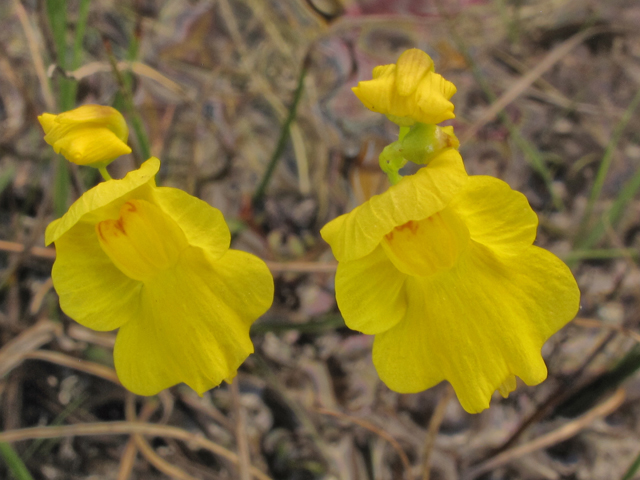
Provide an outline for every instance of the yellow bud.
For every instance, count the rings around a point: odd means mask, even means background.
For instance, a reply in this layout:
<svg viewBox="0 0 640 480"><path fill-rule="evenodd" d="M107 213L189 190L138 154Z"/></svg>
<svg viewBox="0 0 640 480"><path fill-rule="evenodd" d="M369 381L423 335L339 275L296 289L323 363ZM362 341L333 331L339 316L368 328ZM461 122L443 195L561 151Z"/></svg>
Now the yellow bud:
<svg viewBox="0 0 640 480"><path fill-rule="evenodd" d="M119 156L130 153L132 149L126 144L128 137L128 128L122 115L112 107L96 105L85 105L73 110L57 115L45 113L37 117L45 133L45 141L54 148L55 152L63 155L67 160L80 165L89 165L97 167L103 167Z"/></svg>
<svg viewBox="0 0 640 480"><path fill-rule="evenodd" d="M362 81L352 90L368 109L384 114L392 121L402 126L412 126L417 122L429 124L436 124L455 117L453 111L455 106L448 100L456 93L456 88L453 84L434 72L434 66L433 61L429 55L417 49L411 49L404 52L395 64L376 66L373 71L372 80Z"/></svg>
<svg viewBox="0 0 640 480"><path fill-rule="evenodd" d="M117 268L130 278L141 281L149 280L160 272L172 267L177 263L181 253L188 245L186 237L179 225L159 208L151 203L144 200L129 200L121 207L119 219L108 219L98 223L96 229L101 247Z"/></svg>

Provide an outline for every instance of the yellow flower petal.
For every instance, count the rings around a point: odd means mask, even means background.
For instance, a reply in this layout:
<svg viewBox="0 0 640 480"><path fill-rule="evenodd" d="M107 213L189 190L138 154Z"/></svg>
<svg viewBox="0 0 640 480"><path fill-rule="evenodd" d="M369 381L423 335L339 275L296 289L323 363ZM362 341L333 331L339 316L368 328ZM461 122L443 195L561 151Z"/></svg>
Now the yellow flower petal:
<svg viewBox="0 0 640 480"><path fill-rule="evenodd" d="M66 125L86 124L103 125L111 130L121 141L126 141L128 137L128 128L123 116L119 111L112 107L100 105L84 105L70 111L64 112L56 116L58 123Z"/></svg>
<svg viewBox="0 0 640 480"><path fill-rule="evenodd" d="M254 349L248 334L251 323L270 306L273 293L273 280L264 262L249 254L231 250L213 263L200 248L187 248L178 267L167 271L145 284L140 296L139 318L122 326L118 334L114 354L116 370L121 381L132 392L143 395L152 395L179 382L184 382L200 394L217 385L224 379L234 377L238 367Z"/></svg>
<svg viewBox="0 0 640 480"><path fill-rule="evenodd" d="M134 197L146 199L145 195L150 195L149 188L155 186L154 178L161 164L157 158L153 157L148 160L137 170L128 173L124 179L118 180L112 180L101 183L87 192L71 206L69 210L64 216L48 225L45 234L45 245L50 244L58 239L82 220L93 225L107 218L118 219L121 205L129 199ZM140 190L146 190L145 194Z"/></svg>
<svg viewBox="0 0 640 480"><path fill-rule="evenodd" d="M117 157L132 152L126 143L128 138L128 128L124 119L120 113L112 107L96 105L85 105L73 110L56 115L46 113L38 117L45 134L44 140L53 147L55 152L61 154L71 162L82 165L104 166Z"/></svg>
<svg viewBox="0 0 640 480"><path fill-rule="evenodd" d="M396 88L400 96L407 96L415 92L421 80L430 72L434 71L434 63L430 56L418 49L409 49L401 54L397 61L396 80Z"/></svg>
<svg viewBox="0 0 640 480"><path fill-rule="evenodd" d="M382 248L378 247L374 252L362 258L351 261L339 263L336 275L336 299L341 312L348 327L366 334L376 334L391 328L404 318L407 308L407 302L404 287L406 276L397 270L387 257ZM385 299L381 303L378 299Z"/></svg>
<svg viewBox="0 0 640 480"><path fill-rule="evenodd" d="M503 382L498 388L498 390L503 398L508 398L509 394L515 390L517 385L517 381L515 375L509 374Z"/></svg>
<svg viewBox="0 0 640 480"><path fill-rule="evenodd" d="M363 257L373 251L387 234L397 227L411 221L422 220L443 209L464 186L468 178L459 153L454 150L447 150L432 160L428 166L420 169L415 175L405 177L397 184L389 188L385 193L372 197L369 201L350 212L335 219L322 228L321 235L331 246L334 255L338 261L347 261Z"/></svg>
<svg viewBox="0 0 640 480"><path fill-rule="evenodd" d="M52 279L60 299L60 306L65 313L79 323L89 328L100 331L107 331L115 329L138 316L137 308L130 308L136 303L142 284L129 278L116 268L100 247L93 224L81 223L56 240L56 258L52 271Z"/></svg>
<svg viewBox="0 0 640 480"><path fill-rule="evenodd" d="M215 258L222 256L229 248L231 237L229 229L220 210L212 207L207 203L179 189L160 187L151 190L151 196L153 203L157 205L181 227L190 245L201 247Z"/></svg>
<svg viewBox="0 0 640 480"><path fill-rule="evenodd" d="M511 388L510 375L517 375L529 385L538 384L546 378L547 370L539 351L546 340L574 317L579 305L579 291L570 271L557 257L542 249L531 246L517 256L507 255L500 256L472 241L469 249L452 270L429 277L411 277L407 280L408 308L406 317L392 329L377 335L374 342L373 359L381 379L393 390L407 393L425 390L445 378L452 384L464 409L473 414L488 407L491 396L496 389L507 390Z"/></svg>
<svg viewBox="0 0 640 480"><path fill-rule="evenodd" d="M410 126L417 122L432 124L436 124L448 119L454 118L454 105L448 100L456 93L456 87L441 76L433 72L433 60L425 53L416 49L411 49L401 55L396 65L385 65L374 68L372 80L362 81L352 89L354 93L363 103L366 107L373 111L385 114L391 120L402 126Z"/></svg>
<svg viewBox="0 0 640 480"><path fill-rule="evenodd" d="M120 156L131 153L131 148L117 137L111 130L105 128L79 127L74 126L63 136L52 144L54 151L62 155L71 162L80 165L88 165L104 163L106 161L110 161Z"/></svg>
<svg viewBox="0 0 640 480"><path fill-rule="evenodd" d="M432 275L440 271L447 270L454 266L461 254L466 250L469 240L469 232L466 226L451 209L446 208L420 221L412 221L397 227L383 238L381 244L388 257L398 270L408 275L421 276Z"/></svg>
<svg viewBox="0 0 640 480"><path fill-rule="evenodd" d="M142 281L147 281L160 272L174 266L178 261L182 252L188 247L187 239L179 225L159 208L153 204L144 200L136 199L131 199L121 206L119 219L107 219L96 224L96 232L100 245L105 253L119 270L132 279Z"/></svg>
<svg viewBox="0 0 640 480"><path fill-rule="evenodd" d="M450 203L450 208L456 212L468 228L472 239L492 249L498 253L515 253L531 245L535 239L538 220L524 195L511 189L508 184L496 178L485 176L471 176L466 186Z"/></svg>

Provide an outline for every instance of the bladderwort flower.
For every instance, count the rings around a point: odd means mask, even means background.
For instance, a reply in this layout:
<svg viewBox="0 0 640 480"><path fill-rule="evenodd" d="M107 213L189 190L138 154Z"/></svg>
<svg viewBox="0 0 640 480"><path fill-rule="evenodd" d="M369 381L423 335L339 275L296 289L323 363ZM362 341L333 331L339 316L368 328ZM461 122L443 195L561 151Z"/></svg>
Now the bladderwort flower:
<svg viewBox="0 0 640 480"><path fill-rule="evenodd" d="M367 108L375 112L384 114L392 121L401 126L410 126L418 122L428 124L436 124L454 117L454 104L448 100L456 93L455 85L434 72L434 63L429 55L419 49L410 49L401 54L396 64L383 65L375 67L373 71L373 79L359 82L352 90Z"/></svg>
<svg viewBox="0 0 640 480"><path fill-rule="evenodd" d="M99 168L104 167L119 156L131 153L131 148L127 145L128 133L128 127L122 115L115 109L109 106L93 105L85 105L57 115L48 113L41 114L38 119L45 133L45 141L52 146L55 152L64 156L68 161L80 165L87 165Z"/></svg>
<svg viewBox="0 0 640 480"><path fill-rule="evenodd" d="M544 342L574 317L579 307L579 290L569 268L550 252L532 245L536 235L537 217L522 194L513 190L503 181L487 176L468 176L457 150L445 149L414 175L406 176L383 193L328 223L320 232L339 262L335 283L337 303L348 327L374 336L373 361L380 377L390 389L403 393L419 392L446 380L451 383L464 409L473 414L487 408L496 388L505 397L516 388L516 375L529 385L539 384L547 377L547 370L540 351Z"/></svg>
<svg viewBox="0 0 640 480"><path fill-rule="evenodd" d="M115 368L122 384L136 394L151 395L183 381L200 394L226 380L231 381L241 364L254 349L248 333L251 324L270 307L273 297L273 278L264 262L251 254L230 249L230 232L220 211L179 189L156 186L154 178L161 162L152 157L122 180L107 180L88 191L72 205L64 216L50 224L46 231L46 244L55 243L56 255L52 276L62 310L70 317L85 326L102 332L119 328L114 349Z"/></svg>
<svg viewBox="0 0 640 480"><path fill-rule="evenodd" d="M574 317L579 307L579 289L568 267L551 253L534 245L538 219L524 196L499 179L486 176L467 176L452 127L440 127L434 124L454 117L450 99L456 87L433 72L433 63L426 53L413 49L402 54L396 64L375 67L372 81L360 82L354 91L368 108L383 113L400 125L399 139L386 147L380 155L380 167L387 173L392 187L324 226L321 232L339 262L335 283L337 303L348 327L374 336L373 361L381 379L390 389L403 393L416 393L446 380L451 383L464 410L474 414L487 408L496 389L505 397L516 388L516 375L530 386L543 382L548 372L540 351L545 341ZM412 175L402 177L398 171L409 161L424 166Z"/></svg>

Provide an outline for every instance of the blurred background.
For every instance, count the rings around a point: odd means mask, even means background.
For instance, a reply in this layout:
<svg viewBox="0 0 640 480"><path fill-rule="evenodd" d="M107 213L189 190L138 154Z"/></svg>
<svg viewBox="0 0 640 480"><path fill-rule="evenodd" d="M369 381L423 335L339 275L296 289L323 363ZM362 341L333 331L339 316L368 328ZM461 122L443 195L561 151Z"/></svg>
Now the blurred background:
<svg viewBox="0 0 640 480"><path fill-rule="evenodd" d="M373 480L408 479L640 479L640 377L640 273L638 266L640 239L640 3L630 0L154 0L3 0L0 4L0 442L11 439L1 432L29 427L42 427L13 443L0 443L0 479L233 479L240 478ZM444 383L421 394L402 395L389 391L379 380L371 362L372 338L346 329L333 298L334 258L318 233L323 224L389 187L376 159L383 147L397 138L397 126L362 106L350 90L378 64L394 63L406 48L424 49L435 60L436 70L456 85L454 125L468 173L498 176L526 195L540 219L537 242L570 264L583 294L580 315L543 347L550 378L538 387L521 385L508 399L494 397L491 408L476 416L465 413ZM115 105L129 121L133 153L110 165L113 177L121 177L152 154L163 161L157 183L181 188L222 210L234 234L233 248L249 251L268 261L276 280L275 304L251 330L256 351L241 368L235 389L225 384L200 397L182 384L154 398L134 397L117 384L112 363L113 334L95 333L74 323L60 311L49 274L55 253L43 245L44 227L98 180L95 172L60 161L45 142L36 115L64 111L86 103ZM126 425L138 419L152 425L133 434ZM240 460L253 470L236 468Z"/></svg>

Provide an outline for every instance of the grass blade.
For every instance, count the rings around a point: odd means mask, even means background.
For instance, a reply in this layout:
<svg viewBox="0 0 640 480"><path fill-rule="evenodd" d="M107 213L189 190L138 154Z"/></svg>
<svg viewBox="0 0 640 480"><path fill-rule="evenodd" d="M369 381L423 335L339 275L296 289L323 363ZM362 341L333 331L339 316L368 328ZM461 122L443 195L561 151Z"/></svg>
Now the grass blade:
<svg viewBox="0 0 640 480"><path fill-rule="evenodd" d="M140 115L134 105L130 86L128 87L125 78L118 68L116 59L112 50L111 45L107 39L103 39L106 52L115 78L119 86L126 112L129 118L140 149L143 160L148 159L151 155L150 143ZM130 54L134 47L130 45ZM131 40L137 42L136 40Z"/></svg>
<svg viewBox="0 0 640 480"><path fill-rule="evenodd" d="M17 480L33 480L33 478L30 474L21 458L9 443L4 442L0 442L0 453L9 470Z"/></svg>
<svg viewBox="0 0 640 480"><path fill-rule="evenodd" d="M621 479L622 480L632 480L636 473L640 468L640 452L634 461Z"/></svg>
<svg viewBox="0 0 640 480"><path fill-rule="evenodd" d="M611 138L608 143L595 179L581 223L580 227L576 236L578 246L592 246L578 243L580 239L588 239L585 235L595 204L599 198L608 172L612 163L613 157L620 139L640 102L640 88L625 111L622 117L614 129Z"/></svg>
<svg viewBox="0 0 640 480"><path fill-rule="evenodd" d="M252 198L252 204L254 208L262 202L267 187L277 164L284 150L289 134L290 126L296 116L297 109L302 93L304 86L304 81L308 68L308 59L305 58L299 77L293 100L289 109L288 114L282 126L277 144L268 164L262 179Z"/></svg>

